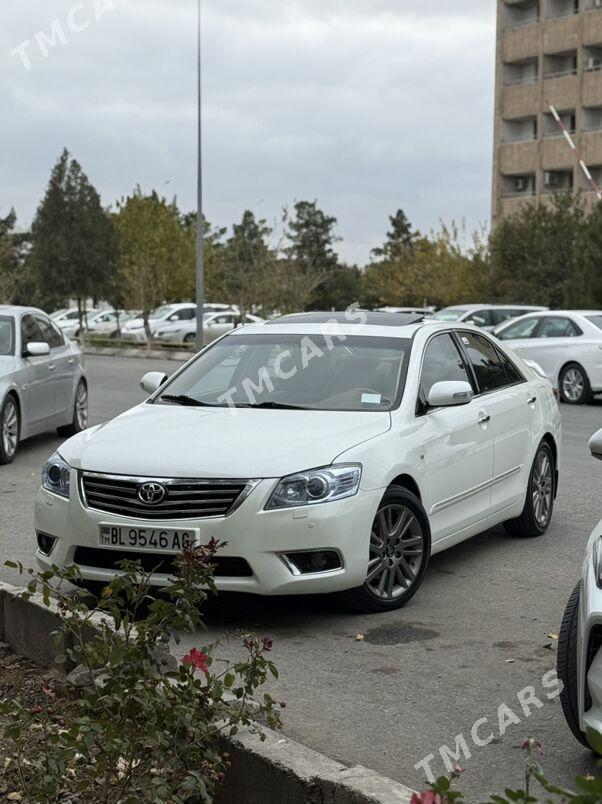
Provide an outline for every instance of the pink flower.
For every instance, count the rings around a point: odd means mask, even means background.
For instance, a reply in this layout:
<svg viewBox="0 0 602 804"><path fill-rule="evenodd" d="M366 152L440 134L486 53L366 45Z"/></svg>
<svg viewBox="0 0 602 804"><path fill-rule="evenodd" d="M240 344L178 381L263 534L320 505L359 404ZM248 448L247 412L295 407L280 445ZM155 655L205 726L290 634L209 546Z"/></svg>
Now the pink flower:
<svg viewBox="0 0 602 804"><path fill-rule="evenodd" d="M430 790L427 790L420 794L413 793L410 804L445 804L445 799L441 795Z"/></svg>
<svg viewBox="0 0 602 804"><path fill-rule="evenodd" d="M185 666L192 666L195 670L198 669L204 673L208 673L207 660L208 656L194 647L186 656L184 656L182 661Z"/></svg>

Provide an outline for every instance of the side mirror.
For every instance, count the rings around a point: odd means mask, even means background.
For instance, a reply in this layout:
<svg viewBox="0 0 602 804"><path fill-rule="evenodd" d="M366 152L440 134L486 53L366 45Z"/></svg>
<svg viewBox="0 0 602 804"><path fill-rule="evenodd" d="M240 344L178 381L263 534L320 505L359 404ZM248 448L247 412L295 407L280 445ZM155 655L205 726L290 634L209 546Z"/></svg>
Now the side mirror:
<svg viewBox="0 0 602 804"><path fill-rule="evenodd" d="M428 396L428 404L430 408L457 406L469 404L473 397L473 391L471 386L468 382L460 381L442 381L434 384L431 389Z"/></svg>
<svg viewBox="0 0 602 804"><path fill-rule="evenodd" d="M149 395L153 394L167 381L168 377L167 375L161 372L148 372L141 378L139 385L142 390Z"/></svg>
<svg viewBox="0 0 602 804"><path fill-rule="evenodd" d="M26 345L25 350L26 355L31 356L46 356L50 354L50 347L48 343L44 342L32 342Z"/></svg>
<svg viewBox="0 0 602 804"><path fill-rule="evenodd" d="M595 433L592 437L589 443L590 448L592 456L602 461L602 429Z"/></svg>

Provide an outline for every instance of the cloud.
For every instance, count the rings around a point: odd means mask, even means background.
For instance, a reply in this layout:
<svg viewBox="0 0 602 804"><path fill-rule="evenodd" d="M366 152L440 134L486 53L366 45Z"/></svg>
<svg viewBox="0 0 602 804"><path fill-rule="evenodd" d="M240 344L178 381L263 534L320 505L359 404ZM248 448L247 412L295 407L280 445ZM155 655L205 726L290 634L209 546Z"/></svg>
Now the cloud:
<svg viewBox="0 0 602 804"><path fill-rule="evenodd" d="M204 0L204 156L206 213L215 224L232 224L248 206L272 221L282 205L303 198L317 199L324 209L338 217L342 256L351 261L366 262L370 249L382 241L391 214L400 206L423 231L436 226L439 219L464 218L471 227L489 218L493 111L495 2L468 0L308 0ZM109 205L139 183L145 188L165 186L186 209L195 207L195 0L81 0L77 20L92 20L84 32L74 33L67 25L72 0L32 0L4 8L0 37L0 99L4 125L0 126L0 215L14 204L23 226L30 222L60 150L66 145L78 159ZM67 37L43 58L36 41L37 32L49 33L57 19ZM11 51L28 39L29 71ZM95 5L105 3L103 19L95 23Z"/></svg>

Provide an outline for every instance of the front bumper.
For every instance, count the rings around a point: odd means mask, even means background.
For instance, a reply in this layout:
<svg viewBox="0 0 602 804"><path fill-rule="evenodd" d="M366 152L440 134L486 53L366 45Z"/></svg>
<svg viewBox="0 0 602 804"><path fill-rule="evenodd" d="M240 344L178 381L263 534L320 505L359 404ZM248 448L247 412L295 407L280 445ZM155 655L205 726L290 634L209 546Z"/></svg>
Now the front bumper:
<svg viewBox="0 0 602 804"><path fill-rule="evenodd" d="M263 509L277 481L273 479L262 480L237 510L228 516L191 520L144 521L85 508L79 493L76 470L72 470L70 501L40 489L35 504L35 527L37 532L57 538L49 557L38 550L36 557L42 569L49 569L53 564L63 567L73 564L76 547L98 548L99 523L145 528L200 528L201 543L206 543L212 538L228 543L218 552L218 558L244 559L251 568L251 577L216 577L218 590L270 595L330 593L360 586L366 577L370 534L374 517L382 495L381 491L361 491L353 497L330 503L294 509L267 511ZM330 550L338 552L342 560L341 569L296 575L281 554L309 550ZM79 564L83 579L108 583L115 575L115 570ZM158 586L167 585L169 574L156 574L151 581ZM131 549L127 557L136 558L136 551ZM143 550L146 555L157 551ZM156 553L158 559L166 554Z"/></svg>

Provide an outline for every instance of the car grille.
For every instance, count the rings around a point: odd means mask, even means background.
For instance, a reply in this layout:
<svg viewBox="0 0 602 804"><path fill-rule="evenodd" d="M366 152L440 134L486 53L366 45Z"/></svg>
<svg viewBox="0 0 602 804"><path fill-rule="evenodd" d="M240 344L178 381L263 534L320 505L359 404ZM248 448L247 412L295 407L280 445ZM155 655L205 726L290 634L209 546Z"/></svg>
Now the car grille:
<svg viewBox="0 0 602 804"><path fill-rule="evenodd" d="M144 572L155 572L159 574L168 574L173 573L175 569L173 563L176 556L149 553L107 550L78 546L75 551L74 562L78 565L98 569L117 570L120 562L127 560L140 562ZM216 556L210 560L214 568L214 577L252 577L253 573L251 567L245 559L237 557Z"/></svg>
<svg viewBox="0 0 602 804"><path fill-rule="evenodd" d="M235 480L155 480L151 478L106 475L84 472L81 476L81 488L83 502L87 507L112 514L145 520L173 520L225 516L234 510L254 487L255 481ZM142 485L149 482L161 484L165 491L165 497L157 504L150 505L140 500L138 490Z"/></svg>

